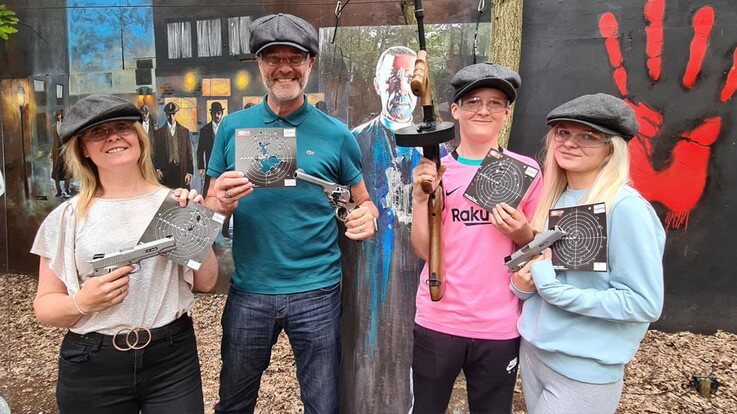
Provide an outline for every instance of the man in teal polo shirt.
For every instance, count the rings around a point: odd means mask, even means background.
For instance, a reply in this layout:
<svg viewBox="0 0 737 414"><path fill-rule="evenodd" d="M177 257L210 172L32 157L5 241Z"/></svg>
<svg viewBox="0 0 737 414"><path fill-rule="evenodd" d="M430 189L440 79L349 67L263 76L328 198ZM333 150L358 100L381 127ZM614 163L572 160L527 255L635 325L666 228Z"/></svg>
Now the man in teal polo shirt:
<svg viewBox="0 0 737 414"><path fill-rule="evenodd" d="M232 214L234 222L233 255L235 265L231 287L222 318L223 336L221 349L223 365L220 378L220 400L216 407L216 413L254 412L262 372L268 367L272 347L282 329L287 333L294 353L305 413L328 414L338 412L339 339L341 307L340 289L341 269L338 230L332 208L320 187L299 181L296 187L255 189L241 171L235 171L235 130L242 128L297 128L297 166L309 174L328 181L350 186L352 199L360 206L348 215L345 235L351 240L362 240L374 236L377 210L371 201L361 174L359 145L345 125L308 104L303 93L318 52L317 31L303 19L287 14L259 17L250 27L250 50L255 52L260 73L267 92L263 103L225 117L218 130L207 172L214 180L207 194L206 206L225 214Z"/></svg>

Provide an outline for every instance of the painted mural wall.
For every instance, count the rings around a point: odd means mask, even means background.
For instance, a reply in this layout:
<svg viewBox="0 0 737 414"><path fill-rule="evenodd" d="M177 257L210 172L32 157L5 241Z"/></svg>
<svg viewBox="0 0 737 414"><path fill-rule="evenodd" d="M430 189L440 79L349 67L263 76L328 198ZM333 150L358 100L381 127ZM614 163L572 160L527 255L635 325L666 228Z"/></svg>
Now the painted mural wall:
<svg viewBox="0 0 737 414"><path fill-rule="evenodd" d="M737 330L737 282L731 248L737 241L737 223L732 210L737 202L737 163L737 97L737 9L730 0L694 1L657 0L617 1L568 0L564 1L526 1L525 6L521 75L523 80L509 147L526 154L537 152L545 130L545 114L559 104L584 93L605 92L624 98L636 112L640 127L637 137L629 142L633 184L654 205L667 229L665 268L666 301L663 317L655 326L662 329L707 332L717 329Z"/></svg>
<svg viewBox="0 0 737 414"><path fill-rule="evenodd" d="M257 17L274 12L288 12L304 17L320 28L321 55L307 90L312 103L345 121L360 137L384 129L370 129L389 105L404 110L414 102L390 102L390 87L401 75L399 58L383 73L381 53L394 46L416 47L413 27L404 27L399 1L350 3L340 18L341 28L335 33L334 3L314 0L261 2L130 0L43 0L6 2L20 17L19 33L0 45L0 154L4 193L0 195L0 272L37 273L37 258L28 253L35 231L48 212L77 190L58 159L55 132L66 108L88 93L105 92L124 96L148 114L146 129L155 141L174 134L189 145L189 166L173 169L165 159L156 163L163 177L204 190L208 184L201 173L208 159L207 143L219 118L261 100L264 93L253 57L248 50L247 26ZM737 10L731 0L692 1L660 0L607 1L599 0L526 0L521 71L523 82L517 102L510 148L524 154L537 154L545 130L544 115L553 107L580 94L604 91L627 99L639 116L641 131L630 144L634 185L655 205L668 231L666 258L666 307L658 328L704 332L722 329L737 331L737 280L729 248L737 243L736 223L731 210L737 201L737 162L736 98ZM419 264L409 254L407 211L401 207L413 153L402 154L366 138L364 173L373 180L369 188L398 228L362 246L346 245L346 297L344 337L348 345L343 372L355 372L351 386L366 390L363 397L342 401L343 407L404 407L407 403L406 379L409 353L414 288ZM436 98L441 115L447 110L448 79L455 70L473 61L473 29L478 1L439 0L426 3L426 21L437 33L433 65ZM232 266L228 226L215 244L221 268L218 290L225 291ZM481 62L489 41L487 25L475 55ZM414 106L408 118L420 119Z"/></svg>

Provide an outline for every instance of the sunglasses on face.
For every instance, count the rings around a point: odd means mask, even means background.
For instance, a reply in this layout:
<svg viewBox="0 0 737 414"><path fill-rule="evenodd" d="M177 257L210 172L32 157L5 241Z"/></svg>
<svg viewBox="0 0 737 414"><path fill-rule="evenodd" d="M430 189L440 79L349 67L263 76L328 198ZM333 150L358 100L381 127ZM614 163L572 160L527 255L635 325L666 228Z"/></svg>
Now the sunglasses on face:
<svg viewBox="0 0 737 414"><path fill-rule="evenodd" d="M96 126L89 129L82 135L82 139L86 141L93 141L91 142L103 141L112 135L125 136L130 135L135 133L134 123L121 121L119 122L109 123Z"/></svg>

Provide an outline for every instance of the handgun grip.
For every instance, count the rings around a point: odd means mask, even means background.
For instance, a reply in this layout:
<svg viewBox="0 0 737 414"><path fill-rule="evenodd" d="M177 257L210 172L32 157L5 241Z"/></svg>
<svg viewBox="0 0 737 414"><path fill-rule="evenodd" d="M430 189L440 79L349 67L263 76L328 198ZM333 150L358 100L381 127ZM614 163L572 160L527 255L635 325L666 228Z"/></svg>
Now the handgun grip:
<svg viewBox="0 0 737 414"><path fill-rule="evenodd" d="M120 264L118 265L105 267L98 271L93 271L87 276L102 276L110 273L124 266L130 265L134 268L127 274L137 273L140 269L140 265L137 263L131 263L129 264Z"/></svg>

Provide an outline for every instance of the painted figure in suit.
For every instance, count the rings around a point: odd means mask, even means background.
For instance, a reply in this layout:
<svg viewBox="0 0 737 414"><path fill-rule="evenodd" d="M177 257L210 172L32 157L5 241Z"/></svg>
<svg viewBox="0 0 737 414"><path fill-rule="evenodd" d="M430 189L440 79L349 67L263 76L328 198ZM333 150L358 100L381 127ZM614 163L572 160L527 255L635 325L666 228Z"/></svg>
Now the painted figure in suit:
<svg viewBox="0 0 737 414"><path fill-rule="evenodd" d="M193 160L190 139L190 132L187 128L176 122L176 114L180 109L177 104L170 102L164 107L167 122L155 131L155 140L154 163L160 182L170 188L188 188L192 178L193 168Z"/></svg>
<svg viewBox="0 0 737 414"><path fill-rule="evenodd" d="M222 106L219 102L213 102L210 107L211 121L201 128L199 134L199 142L197 148L197 160L198 172L204 179L203 189L202 194L207 194L210 177L205 175L212 150L214 140L219 126L224 114L224 110Z"/></svg>
<svg viewBox="0 0 737 414"><path fill-rule="evenodd" d="M155 143L156 133L158 127L154 121L151 118L150 110L147 104L144 103L138 108L142 115L142 119L141 124L144 131L149 138L152 143ZM153 150L151 156L154 157Z"/></svg>
<svg viewBox="0 0 737 414"><path fill-rule="evenodd" d="M158 126L151 120L150 111L147 104L144 104L139 107L139 109L142 115L142 119L141 123L144 130L150 138L154 137L154 133L158 130Z"/></svg>
<svg viewBox="0 0 737 414"><path fill-rule="evenodd" d="M61 144L58 131L61 126L64 117L63 110L59 109L54 114L55 123L52 127L52 144L50 156L52 163L52 171L51 176L55 183L56 192L55 197L62 197L66 198L70 196L70 191L71 177L65 165L63 157L61 155ZM64 191L62 191L61 183L62 179L64 182Z"/></svg>

